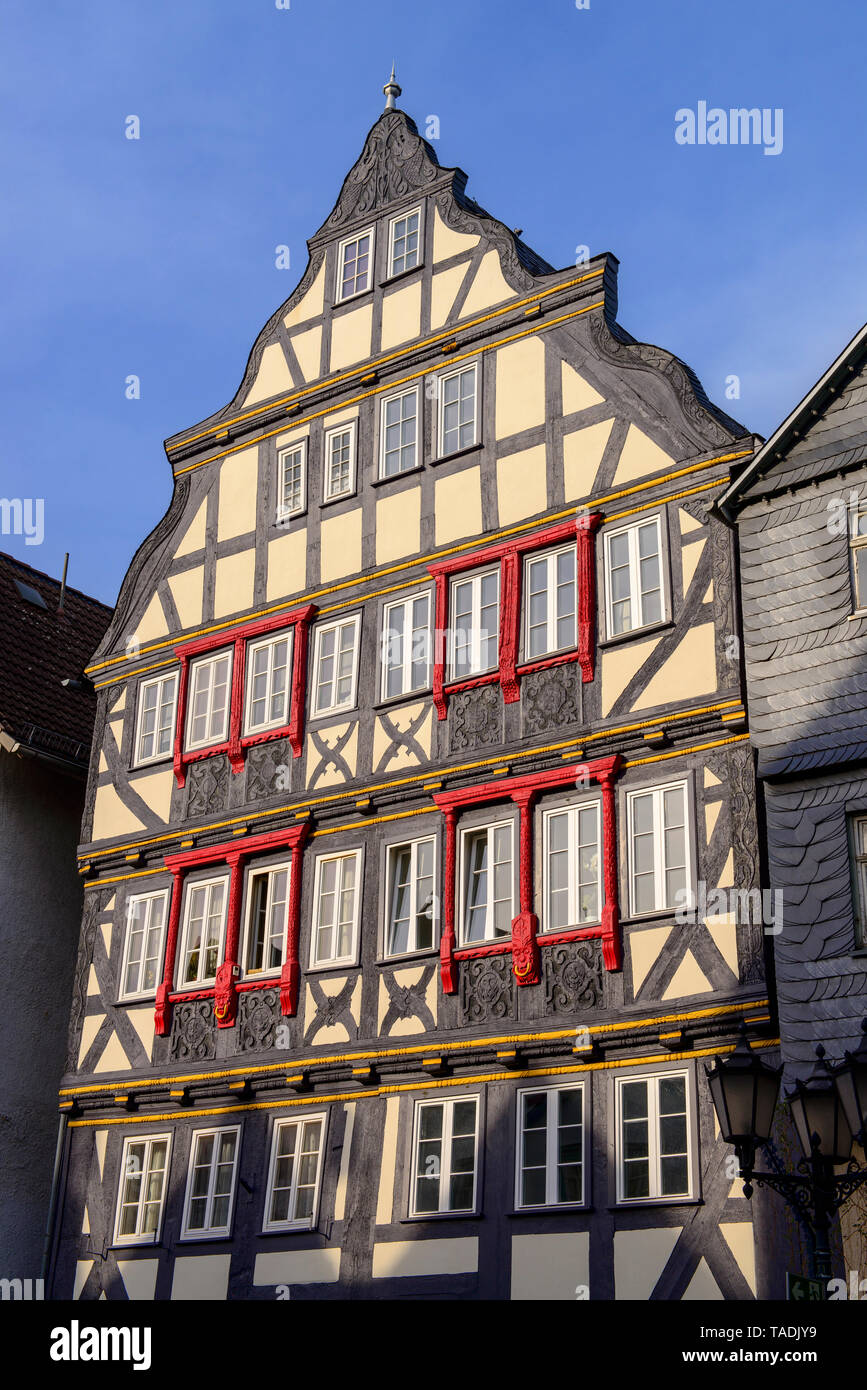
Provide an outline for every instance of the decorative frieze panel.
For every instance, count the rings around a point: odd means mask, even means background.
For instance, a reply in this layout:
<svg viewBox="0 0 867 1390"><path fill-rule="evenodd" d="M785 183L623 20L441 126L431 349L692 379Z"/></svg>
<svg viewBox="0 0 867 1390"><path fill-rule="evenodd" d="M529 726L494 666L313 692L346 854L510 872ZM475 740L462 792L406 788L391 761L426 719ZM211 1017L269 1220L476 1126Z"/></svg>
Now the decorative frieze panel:
<svg viewBox="0 0 867 1390"><path fill-rule="evenodd" d="M288 740L280 740L249 749L246 761L246 798L247 802L268 798L282 791L288 790L291 765L293 755Z"/></svg>
<svg viewBox="0 0 867 1390"><path fill-rule="evenodd" d="M381 1035L401 1036L432 1031L437 1025L436 965L432 962L419 967L381 971L379 982L378 1030Z"/></svg>
<svg viewBox="0 0 867 1390"><path fill-rule="evenodd" d="M170 1048L170 1055L173 1061L201 1061L214 1059L216 1053L216 1034L213 999L201 999L178 1002L173 1008Z"/></svg>
<svg viewBox="0 0 867 1390"><path fill-rule="evenodd" d="M525 736L538 733L546 733L553 728L580 722L581 717L578 692L578 674L575 666L570 664L546 669L526 676L522 683L522 728Z"/></svg>
<svg viewBox="0 0 867 1390"><path fill-rule="evenodd" d="M568 1013L603 1007L605 1002L604 993L605 974L601 956L601 947L599 941L580 941L561 944L545 949L542 954L544 986L547 1012Z"/></svg>
<svg viewBox="0 0 867 1390"><path fill-rule="evenodd" d="M460 965L460 1004L462 1024L478 1024L513 1018L515 1011L515 979L510 956L498 955L465 960Z"/></svg>
<svg viewBox="0 0 867 1390"><path fill-rule="evenodd" d="M451 751L472 750L481 747L499 745L502 741L502 699L498 686L490 685L460 693L452 697L449 726Z"/></svg>
<svg viewBox="0 0 867 1390"><path fill-rule="evenodd" d="M277 1031L282 1021L279 985L272 988L244 991L239 995L237 1040L239 1051L263 1051L278 1045Z"/></svg>
<svg viewBox="0 0 867 1390"><path fill-rule="evenodd" d="M361 975L320 977L315 974L308 976L305 997L305 1028L304 1041L306 1045L354 1042L359 1034L359 1013L361 993Z"/></svg>
<svg viewBox="0 0 867 1390"><path fill-rule="evenodd" d="M190 819L222 812L227 806L229 783L229 764L225 755L219 755L213 758L191 765L187 778L188 790L186 816Z"/></svg>

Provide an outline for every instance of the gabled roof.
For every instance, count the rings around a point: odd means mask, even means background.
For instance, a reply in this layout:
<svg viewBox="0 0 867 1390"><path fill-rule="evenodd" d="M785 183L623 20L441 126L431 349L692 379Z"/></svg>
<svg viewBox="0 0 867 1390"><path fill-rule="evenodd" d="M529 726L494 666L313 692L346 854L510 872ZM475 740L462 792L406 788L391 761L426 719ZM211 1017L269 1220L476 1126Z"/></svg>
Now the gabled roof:
<svg viewBox="0 0 867 1390"><path fill-rule="evenodd" d="M816 418L825 410L840 389L867 362L867 325L865 323L823 375L765 443L747 466L723 494L718 498L714 509L731 519L745 503L750 487L771 470L815 422Z"/></svg>
<svg viewBox="0 0 867 1390"><path fill-rule="evenodd" d="M61 582L6 554L0 553L0 734L5 735L3 743L83 769L87 767L96 705L94 693L61 687L61 680L79 676L102 638L113 610L73 588L66 587L63 608L58 612Z"/></svg>

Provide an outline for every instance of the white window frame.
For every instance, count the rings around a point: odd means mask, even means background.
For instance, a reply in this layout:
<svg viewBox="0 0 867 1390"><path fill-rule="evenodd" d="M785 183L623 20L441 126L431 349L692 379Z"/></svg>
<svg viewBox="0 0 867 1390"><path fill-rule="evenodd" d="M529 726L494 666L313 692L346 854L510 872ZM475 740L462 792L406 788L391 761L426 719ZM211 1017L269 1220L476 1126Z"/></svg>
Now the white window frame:
<svg viewBox="0 0 867 1390"><path fill-rule="evenodd" d="M214 873L210 877L186 881L183 890L184 894L182 916L181 945L177 966L178 976L173 987L180 992L209 987L215 983L217 975L204 976L199 973L193 981L184 978L189 945L189 935L191 924L191 904L193 891L200 888L208 888L219 883L223 885L223 894L220 933L217 950L217 972L222 961L225 948L228 902L230 887L230 879L228 873ZM200 945L199 969L201 969L203 952Z"/></svg>
<svg viewBox="0 0 867 1390"><path fill-rule="evenodd" d="M315 1229L317 1224L327 1139L327 1111L319 1111L275 1118L272 1124L270 1151L263 1216L263 1232L282 1232ZM294 1211L297 1201L299 1158L302 1148L306 1125L317 1122L321 1125L312 1213L309 1217L295 1218L291 1217L284 1221L270 1220L269 1215L273 1199L273 1191L280 1131L291 1125L296 1125L298 1129L293 1160L292 1181L290 1188L290 1209Z"/></svg>
<svg viewBox="0 0 867 1390"><path fill-rule="evenodd" d="M564 1085L524 1086L517 1092L515 1166L515 1206L517 1210L532 1211L549 1209L581 1209L587 1205L588 1183L587 1167L589 1148L588 1140L590 1129L588 1118L589 1089L583 1081ZM581 1130L581 1198L573 1201L561 1201L556 1198L558 1171L558 1096L562 1091L580 1091L582 1111ZM542 1203L525 1203L522 1198L524 1114L524 1097L544 1093L548 1096L546 1116L546 1200Z"/></svg>
<svg viewBox="0 0 867 1390"><path fill-rule="evenodd" d="M356 705L359 656L359 641L361 614L355 614L349 617L318 625L314 634L314 651L312 693L312 717L316 718L354 709ZM323 635L330 631L335 631L348 626L354 626L353 649L353 657L350 695L345 701L319 706L321 650ZM334 659L336 663L339 650L339 637L336 641ZM335 665L335 674L332 680L332 692L336 691L337 682Z"/></svg>
<svg viewBox="0 0 867 1390"><path fill-rule="evenodd" d="M422 204L398 214L390 220L388 242L388 271L387 278L391 279L417 269L423 264L424 235L423 214ZM418 238L417 257L415 265L411 267L404 266L400 271L394 269L396 230L398 222L407 220L416 214L418 218Z"/></svg>
<svg viewBox="0 0 867 1390"><path fill-rule="evenodd" d="M504 818L499 820L461 828L460 836L459 871L460 875L458 948L508 941L509 937L508 931L498 936L493 929L493 851L495 832L502 828L508 828L510 839L510 923L515 918L515 847L514 820ZM488 866L487 873L488 891L486 907L484 936L470 940L467 935L467 863L468 845L471 838L486 832L488 839Z"/></svg>
<svg viewBox="0 0 867 1390"><path fill-rule="evenodd" d="M341 850L318 856L315 864L313 906L311 925L310 970L322 970L340 966L353 965L357 962L358 952L360 909L363 886L363 849L358 848ZM321 889L323 870L326 863L333 861L347 861L351 859L355 861L355 872L350 951L346 955L317 959L318 938L321 927ZM338 871L338 885L335 891L335 908L342 891L343 871L341 867ZM331 923L334 945L339 925L336 914Z"/></svg>
<svg viewBox="0 0 867 1390"><path fill-rule="evenodd" d="M601 799L589 798L572 804L547 808L543 813L543 925L539 934L582 928L600 922L604 903L604 884L602 806ZM598 857L596 886L599 911L596 916L581 920L578 912L579 896L576 845L574 834L574 826L581 810L596 809ZM568 925L556 927L549 925L550 905L550 828L552 817L566 815L568 819Z"/></svg>
<svg viewBox="0 0 867 1390"><path fill-rule="evenodd" d="M140 999L154 998L161 979L169 912L168 889L162 888L131 895L127 901L123 952L118 995L119 1001L123 1002ZM151 930L151 918L154 903L162 899L163 909L163 919L159 934L159 947L155 958L157 963L154 987L127 990L126 985L127 972L129 968L133 909L138 902L149 903L145 925L142 934L142 953L138 962L139 982L140 986L146 957L144 953Z"/></svg>
<svg viewBox="0 0 867 1390"><path fill-rule="evenodd" d="M661 516L659 514L604 532L604 568L607 635L609 639L626 639L642 629L667 621L668 611ZM629 598L631 615L639 611L640 621L633 621L630 627L621 632L615 632L614 625L611 574L611 547L613 539L626 533L629 538L629 556L630 586ZM647 525L655 525L658 549L660 595L660 617L652 619L644 619L644 598L641 592L638 550L638 530Z"/></svg>
<svg viewBox="0 0 867 1390"><path fill-rule="evenodd" d="M383 958L399 958L414 954L426 954L436 949L438 943L437 880L437 836L432 834L409 840L396 841L385 846L385 915L383 941L384 947ZM409 944L402 950L392 950L392 908L393 902L392 879L394 859L397 853L410 849L410 909ZM417 946L417 921L420 905L418 901L418 863L419 847L424 844L431 844L431 919L432 925L430 946Z"/></svg>
<svg viewBox="0 0 867 1390"><path fill-rule="evenodd" d="M419 590L403 598L386 604L383 609L380 673L380 695L382 700L397 700L430 689L431 681L431 619L432 607L430 590ZM425 627L425 670L424 683L417 686L412 685L412 667L415 663L412 659L413 631L411 610L415 603L423 597L427 603L427 615ZM388 677L390 670L397 669L397 663L390 665L388 659L390 649L391 613L398 608L404 608L404 624L402 638L402 659L401 663L402 681L401 691L393 694L388 693ZM408 629L410 634L409 643L406 637Z"/></svg>
<svg viewBox="0 0 867 1390"><path fill-rule="evenodd" d="M451 1096L445 1099L419 1100L415 1102L410 1169L410 1192L409 1213L411 1217L423 1219L445 1214L474 1214L478 1205L479 1183L480 1135L482 1118L481 1098L478 1093ZM440 1188L437 1212L419 1211L416 1206L417 1194L417 1172L422 1110L440 1105L443 1109L443 1131L440 1141L442 1158L448 1152L448 1168L442 1161L439 1176ZM453 1175L452 1166L453 1115L455 1104L475 1102L475 1137L473 1167L473 1193L471 1206L456 1208L446 1205Z"/></svg>
<svg viewBox="0 0 867 1390"><path fill-rule="evenodd" d="M211 1128L197 1128L192 1131L181 1229L179 1241L199 1241L229 1238L232 1229L239 1164L241 1124ZM212 1216L215 1197L214 1188L220 1139L227 1134L235 1134L235 1143L230 1188L227 1221L219 1227L209 1224L201 1228L191 1229L189 1225L190 1209L193 1197L192 1187L196 1153L199 1140L210 1136L215 1139L214 1149L210 1163L208 1186L206 1197L206 1208L209 1221Z"/></svg>
<svg viewBox="0 0 867 1390"><path fill-rule="evenodd" d="M282 448L278 454L278 499L276 520L278 524L305 512L307 504L307 464L308 442L306 438ZM285 489L285 479L287 464L296 457L300 459L300 502L296 507L287 508L284 503Z"/></svg>
<svg viewBox="0 0 867 1390"><path fill-rule="evenodd" d="M422 422L422 416L419 407L419 391L417 386L403 390L390 393L382 398L380 406L379 457L378 477L382 480L390 480L402 477L418 466L420 437ZM388 404L412 396L415 406L415 438L413 446L413 462L408 466L388 475L385 470L387 449L386 450L387 428L386 415Z"/></svg>
<svg viewBox="0 0 867 1390"><path fill-rule="evenodd" d="M155 1245L159 1243L165 1210L172 1149L172 1136L170 1131L156 1134L125 1136L121 1154L120 1173L116 1197L113 1246ZM146 1148L146 1156L143 1166L137 1208L136 1232L131 1234L121 1234L120 1230L123 1205L122 1201L127 1173L129 1149L135 1144L143 1144ZM144 1233L140 1230L145 1207L149 1204L142 1201L142 1195L147 1191L147 1181L150 1170L150 1158L154 1145L164 1141L166 1145L165 1159L156 1228L153 1232Z"/></svg>
<svg viewBox="0 0 867 1390"><path fill-rule="evenodd" d="M245 658L244 736L257 734L285 727L288 723L291 704L294 648L294 626L290 626L268 634L259 639L249 641L246 645ZM255 652L264 648L272 648L281 641L287 641L286 684L283 711L279 717L256 725L251 724L253 700L253 657ZM267 669L268 692L265 705L271 702L271 685L273 678L273 653Z"/></svg>
<svg viewBox="0 0 867 1390"><path fill-rule="evenodd" d="M176 669L171 673L146 680L139 685L137 696L137 711L135 731L133 766L138 767L147 765L172 758L175 738L178 690L178 673ZM169 747L163 752L155 752L148 756L143 756L141 750L145 692L151 687L160 687L169 683L173 686L170 701L166 701L158 694L156 710L157 722L154 732L155 742L159 726L159 711L167 705L171 706L171 717L168 725L169 737Z"/></svg>
<svg viewBox="0 0 867 1390"><path fill-rule="evenodd" d="M693 1129L693 1100L690 1074L685 1068L667 1071L642 1072L615 1077L616 1105L616 1193L618 1205L631 1206L652 1203L683 1203L694 1199L696 1195L696 1140ZM660 1139L659 1091L661 1080L682 1078L684 1082L685 1101L686 1151L688 1182L688 1192L679 1194L662 1194ZM649 1193L645 1196L626 1197L626 1185L623 1104L623 1086L630 1082L654 1083L648 1086L648 1140Z"/></svg>
<svg viewBox="0 0 867 1390"><path fill-rule="evenodd" d="M682 789L684 803L685 891L691 895L693 888L692 809L691 783L687 777L655 786L636 787L627 791L627 857L630 915L635 917L673 910L677 904L666 902L665 877L667 866L664 855L664 823L662 819L663 796L665 792ZM654 906L638 910L636 904L635 881L634 828L634 804L636 797L653 795L654 879Z"/></svg>
<svg viewBox="0 0 867 1390"><path fill-rule="evenodd" d="M245 874L244 924L240 962L242 978L259 980L279 976L286 958L286 940L288 920L288 909L292 880L292 857L272 863L248 864ZM281 960L279 965L269 968L251 969L248 962L249 952L252 943L253 923L252 916L255 899L254 879L267 878L267 902L270 910L273 877L281 872L287 872L286 899L286 913L283 924L281 943Z"/></svg>
<svg viewBox="0 0 867 1390"><path fill-rule="evenodd" d="M449 650L449 680L470 679L499 669L502 596L501 568L499 564L492 566L486 566L478 570L462 572L451 577L449 591L449 615L450 627ZM491 666L481 666L481 586L483 578L494 573L497 578L497 622L496 627L497 661ZM467 583L472 585L470 664L470 670L457 674L456 667L455 591L458 586Z"/></svg>
<svg viewBox="0 0 867 1390"><path fill-rule="evenodd" d="M329 427L324 433L323 480L323 494L325 503L354 495L356 488L357 456L357 417ZM338 491L332 490L331 462L331 442L334 437L349 434L349 479L347 487Z"/></svg>
<svg viewBox="0 0 867 1390"><path fill-rule="evenodd" d="M233 647L223 647L216 651L191 660L189 665L188 684L189 691L184 738L184 751L190 751L217 746L226 742L228 735L232 692L234 657ZM194 696L196 672L204 667L213 666L221 659L228 659L226 704L221 732L217 735L207 735L202 739L193 742L191 734L194 714ZM211 723L213 690L213 677L211 676L209 688L209 700L207 722Z"/></svg>
<svg viewBox="0 0 867 1390"><path fill-rule="evenodd" d="M343 303L371 291L374 281L375 227L371 226L342 240L338 245L336 282L335 287L335 303ZM367 282L363 287L343 294L343 278L347 247L360 243L364 238L368 238L368 265Z"/></svg>
<svg viewBox="0 0 867 1390"><path fill-rule="evenodd" d="M443 372L439 376L437 382L437 458L451 457L478 444L480 435L479 428L479 362L463 363L452 370ZM445 451L445 382L470 370L474 375L473 410L473 440L468 444L459 444L457 449Z"/></svg>
<svg viewBox="0 0 867 1390"><path fill-rule="evenodd" d="M855 813L849 817L850 847L853 885L853 902L856 927L856 945L862 949L867 943L867 848L862 852L859 847L861 842L861 827L867 827L867 815Z"/></svg>
<svg viewBox="0 0 867 1390"><path fill-rule="evenodd" d="M546 656L559 652L570 651L577 645L578 612L577 546L575 542L552 549L525 554L522 588L525 612L524 627L524 661L544 660ZM560 646L556 641L558 619L556 613L556 563L558 555L571 553L573 560L573 579L572 640ZM546 645L543 651L531 654L531 625L529 575L530 565L547 562L546 587Z"/></svg>

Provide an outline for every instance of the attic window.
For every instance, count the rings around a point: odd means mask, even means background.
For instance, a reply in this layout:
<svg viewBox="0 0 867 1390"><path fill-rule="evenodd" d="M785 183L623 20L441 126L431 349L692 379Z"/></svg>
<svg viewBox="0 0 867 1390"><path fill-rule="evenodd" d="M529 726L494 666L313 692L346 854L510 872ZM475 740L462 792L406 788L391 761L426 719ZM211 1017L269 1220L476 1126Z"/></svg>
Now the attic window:
<svg viewBox="0 0 867 1390"><path fill-rule="evenodd" d="M33 587L17 579L12 582L14 582L21 598L33 605L47 610L47 605L41 594Z"/></svg>
<svg viewBox="0 0 867 1390"><path fill-rule="evenodd" d="M348 239L340 244L338 252L337 297L338 302L348 299L369 289L371 281L371 266L373 246L373 229L371 228L354 238Z"/></svg>

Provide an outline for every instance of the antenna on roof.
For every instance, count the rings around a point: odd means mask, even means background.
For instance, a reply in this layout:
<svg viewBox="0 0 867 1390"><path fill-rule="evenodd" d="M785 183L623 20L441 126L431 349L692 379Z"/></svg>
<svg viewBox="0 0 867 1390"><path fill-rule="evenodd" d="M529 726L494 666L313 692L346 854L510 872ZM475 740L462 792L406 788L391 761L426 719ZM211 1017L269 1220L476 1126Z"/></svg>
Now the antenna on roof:
<svg viewBox="0 0 867 1390"><path fill-rule="evenodd" d="M396 109L395 104L395 98L400 96L403 91L395 79L394 68L394 63L393 61L390 77L388 81L383 88L383 93L387 98L384 110L387 111Z"/></svg>
<svg viewBox="0 0 867 1390"><path fill-rule="evenodd" d="M69 553L65 553L60 592L58 603L58 612L63 611L65 597L67 573L69 558Z"/></svg>

